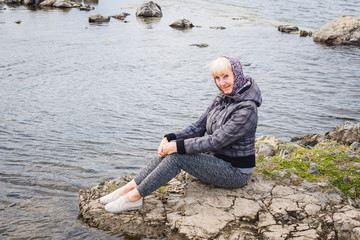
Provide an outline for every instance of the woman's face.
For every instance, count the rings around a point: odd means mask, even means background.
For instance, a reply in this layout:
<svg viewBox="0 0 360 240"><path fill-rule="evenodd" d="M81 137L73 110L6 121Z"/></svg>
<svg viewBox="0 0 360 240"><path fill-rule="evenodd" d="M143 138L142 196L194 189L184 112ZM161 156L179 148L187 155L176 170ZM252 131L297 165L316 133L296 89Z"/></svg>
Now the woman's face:
<svg viewBox="0 0 360 240"><path fill-rule="evenodd" d="M218 87L224 94L228 94L232 93L234 85L234 75L232 69L228 69L222 76L215 76L214 78L215 82Z"/></svg>

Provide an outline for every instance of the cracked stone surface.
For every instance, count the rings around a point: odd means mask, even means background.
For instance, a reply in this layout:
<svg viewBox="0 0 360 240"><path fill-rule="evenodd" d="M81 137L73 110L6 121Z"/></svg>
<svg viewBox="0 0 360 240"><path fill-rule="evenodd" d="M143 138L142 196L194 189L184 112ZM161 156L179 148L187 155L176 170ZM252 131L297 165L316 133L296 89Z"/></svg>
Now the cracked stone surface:
<svg viewBox="0 0 360 240"><path fill-rule="evenodd" d="M351 240L360 239L360 210L351 206L335 191L316 191L310 191L300 186L291 186L254 176L250 183L243 188L230 190L212 187L182 173L169 183L164 191L156 191L144 199L143 209L126 212L121 214L111 214L106 212L103 205L99 201L99 197L108 194L108 188L124 185L131 178L122 177L103 183L89 189L79 191L79 203L80 211L79 218L88 225L116 234L157 239L165 238L170 239L276 239L342 239Z"/></svg>

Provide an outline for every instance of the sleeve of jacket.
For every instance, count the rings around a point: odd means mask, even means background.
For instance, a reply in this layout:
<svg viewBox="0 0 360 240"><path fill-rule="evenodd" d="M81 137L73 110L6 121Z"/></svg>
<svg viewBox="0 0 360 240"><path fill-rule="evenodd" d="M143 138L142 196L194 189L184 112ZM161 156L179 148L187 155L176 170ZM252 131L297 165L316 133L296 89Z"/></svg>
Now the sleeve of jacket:
<svg viewBox="0 0 360 240"><path fill-rule="evenodd" d="M209 112L212 108L214 105L214 101L207 109L199 118L196 122L193 123L184 129L176 132L174 133L176 137L177 140L184 139L193 138L203 136L206 131L206 126L207 116Z"/></svg>
<svg viewBox="0 0 360 240"><path fill-rule="evenodd" d="M241 108L234 111L228 121L224 124L218 129L214 131L212 135L207 135L205 136L186 139L184 141L184 149L183 153L191 154L192 153L212 152L222 148L227 145L228 145L242 137L249 131L256 127L258 118L257 115L257 110L255 104L247 104Z"/></svg>

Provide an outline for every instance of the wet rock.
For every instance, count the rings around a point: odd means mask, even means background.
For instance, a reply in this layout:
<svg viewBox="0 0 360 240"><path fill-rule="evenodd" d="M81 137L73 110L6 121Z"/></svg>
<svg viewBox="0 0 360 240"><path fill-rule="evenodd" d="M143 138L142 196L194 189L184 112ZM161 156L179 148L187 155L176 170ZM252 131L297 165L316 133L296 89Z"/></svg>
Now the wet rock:
<svg viewBox="0 0 360 240"><path fill-rule="evenodd" d="M160 6L152 1L145 3L140 6L136 11L136 16L147 17L161 17L163 16L162 11Z"/></svg>
<svg viewBox="0 0 360 240"><path fill-rule="evenodd" d="M327 137L335 140L341 143L348 145L352 144L354 142L360 142L360 123L355 123L347 121L343 124L334 128L334 130L325 134ZM360 24L360 20L359 18L359 22Z"/></svg>
<svg viewBox="0 0 360 240"><path fill-rule="evenodd" d="M317 42L336 45L355 45L360 46L360 17L344 16L337 17L338 18L325 23L320 29L320 30L314 33L313 40Z"/></svg>
<svg viewBox="0 0 360 240"><path fill-rule="evenodd" d="M79 6L79 10L84 11L90 11L96 9L94 7L88 4L86 4L82 6Z"/></svg>
<svg viewBox="0 0 360 240"><path fill-rule="evenodd" d="M98 185L92 188L79 191L79 197L80 219L90 226L105 230L115 234L120 233L142 238L193 239L317 239L321 236L332 237L335 232L340 239L358 239L360 227L360 210L346 204L338 193L334 191L320 192L310 192L300 186L288 186L256 176L245 186L239 189L225 189L213 187L185 174L181 173L167 185L165 191L156 191L144 199L144 205L142 209L118 214L109 214L104 209L104 205L100 204L98 198L130 180L130 177L122 177Z"/></svg>
<svg viewBox="0 0 360 240"><path fill-rule="evenodd" d="M72 3L66 0L56 0L54 4L53 3L53 7L60 8L71 8L73 7Z"/></svg>
<svg viewBox="0 0 360 240"><path fill-rule="evenodd" d="M24 1L22 0L5 0L5 3L10 4L20 4Z"/></svg>
<svg viewBox="0 0 360 240"><path fill-rule="evenodd" d="M32 5L36 4L35 3L35 0L24 0L23 3L23 5L27 6Z"/></svg>
<svg viewBox="0 0 360 240"><path fill-rule="evenodd" d="M126 17L130 15L129 13L123 12L122 13L111 16L112 17L119 20L125 20Z"/></svg>
<svg viewBox="0 0 360 240"><path fill-rule="evenodd" d="M90 23L94 23L95 22L97 23L108 22L110 21L110 17L109 16L99 15L101 14L97 14L95 15L90 15L88 19Z"/></svg>
<svg viewBox="0 0 360 240"><path fill-rule="evenodd" d="M185 19L179 19L174 22L170 25L170 27L178 29L184 29L193 28L194 26L189 20L184 18Z"/></svg>
<svg viewBox="0 0 360 240"><path fill-rule="evenodd" d="M294 32L299 30L297 26L283 25L279 25L278 27L278 31L286 33L289 33Z"/></svg>
<svg viewBox="0 0 360 240"><path fill-rule="evenodd" d="M210 29L222 30L227 29L225 27L221 26L211 26Z"/></svg>
<svg viewBox="0 0 360 240"><path fill-rule="evenodd" d="M41 7L52 7L53 5L56 1L57 0L46 0L42 2L38 5Z"/></svg>
<svg viewBox="0 0 360 240"><path fill-rule="evenodd" d="M309 32L305 30L300 30L299 34L301 38L302 37L306 37L309 36Z"/></svg>
<svg viewBox="0 0 360 240"><path fill-rule="evenodd" d="M199 44L192 44L189 46L195 46L201 48L205 48L209 46L209 45L205 43L201 43Z"/></svg>
<svg viewBox="0 0 360 240"><path fill-rule="evenodd" d="M314 146L320 142L322 142L329 138L326 137L326 136L318 134L308 134L306 135L300 139L299 145L305 146L309 146L313 147Z"/></svg>

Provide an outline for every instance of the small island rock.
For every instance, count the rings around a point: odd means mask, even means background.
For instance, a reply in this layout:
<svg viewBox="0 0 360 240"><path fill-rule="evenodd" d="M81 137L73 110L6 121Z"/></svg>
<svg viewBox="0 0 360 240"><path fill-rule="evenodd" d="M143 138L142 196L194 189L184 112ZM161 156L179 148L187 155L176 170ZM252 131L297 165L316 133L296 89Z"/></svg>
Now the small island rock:
<svg viewBox="0 0 360 240"><path fill-rule="evenodd" d="M297 26L283 25L279 25L278 27L278 31L282 32L287 33L295 32L299 30Z"/></svg>
<svg viewBox="0 0 360 240"><path fill-rule="evenodd" d="M163 16L162 11L160 6L152 1L145 3L140 6L136 11L136 16L149 17L161 17Z"/></svg>
<svg viewBox="0 0 360 240"><path fill-rule="evenodd" d="M313 40L317 42L335 45L355 45L360 46L360 17L344 16L340 16L339 18L335 19L324 24L320 29L320 31L314 33Z"/></svg>
<svg viewBox="0 0 360 240"><path fill-rule="evenodd" d="M89 18L88 17L90 23L97 22L97 23L108 22L110 21L110 17L109 16L99 15L101 14L97 14L95 15L90 15Z"/></svg>
<svg viewBox="0 0 360 240"><path fill-rule="evenodd" d="M124 12L122 12L122 13L111 16L112 17L119 20L123 20L128 16L131 14Z"/></svg>
<svg viewBox="0 0 360 240"><path fill-rule="evenodd" d="M184 18L185 19L179 19L174 22L170 25L170 27L178 29L184 29L193 28L194 26L189 20Z"/></svg>

